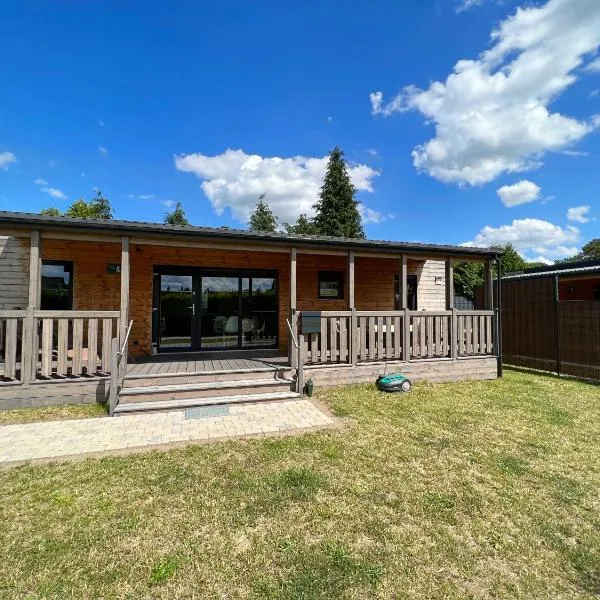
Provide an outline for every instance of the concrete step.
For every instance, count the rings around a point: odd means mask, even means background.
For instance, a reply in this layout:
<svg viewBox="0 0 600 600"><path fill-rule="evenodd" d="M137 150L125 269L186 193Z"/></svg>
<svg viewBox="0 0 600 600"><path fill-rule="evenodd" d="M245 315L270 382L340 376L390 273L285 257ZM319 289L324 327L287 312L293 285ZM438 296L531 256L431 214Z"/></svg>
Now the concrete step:
<svg viewBox="0 0 600 600"><path fill-rule="evenodd" d="M213 381L197 383L151 386L145 386L121 389L119 403L167 401L191 398L197 398L225 396L269 393L281 391L290 391L295 383L290 379L251 379L215 382Z"/></svg>
<svg viewBox="0 0 600 600"><path fill-rule="evenodd" d="M123 403L119 403L115 409L115 416L120 416L153 412L165 412L203 406L219 405L228 404L226 405L236 404L293 400L300 398L300 395L294 392L272 392L266 393L192 398L156 401L144 401Z"/></svg>
<svg viewBox="0 0 600 600"><path fill-rule="evenodd" d="M127 375L124 379L123 385L124 389L131 388L200 383L205 382L216 382L238 380L265 379L284 379L291 376L292 372L290 368L283 368L265 367L263 368L224 370L205 371L140 375Z"/></svg>

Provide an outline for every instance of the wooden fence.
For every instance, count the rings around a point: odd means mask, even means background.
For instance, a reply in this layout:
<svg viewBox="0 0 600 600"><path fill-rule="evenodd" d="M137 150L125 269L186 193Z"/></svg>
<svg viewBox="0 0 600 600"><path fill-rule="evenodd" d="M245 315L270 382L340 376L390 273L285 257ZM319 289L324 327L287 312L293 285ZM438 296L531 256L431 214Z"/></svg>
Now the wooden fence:
<svg viewBox="0 0 600 600"><path fill-rule="evenodd" d="M24 310L8 311L2 310L0 314L0 382L14 382L29 383L29 379L68 378L107 375L111 367L111 340L119 335L119 311L62 311ZM26 365L31 365L29 372Z"/></svg>
<svg viewBox="0 0 600 600"><path fill-rule="evenodd" d="M372 361L436 359L489 355L494 355L496 347L494 339L495 327L495 311L464 311L450 310L446 311L327 311L321 312L320 332L304 334L304 360L306 364L354 364Z"/></svg>
<svg viewBox="0 0 600 600"><path fill-rule="evenodd" d="M554 277L527 279L502 280L502 307L503 361L508 364L600 381L600 301L559 301Z"/></svg>

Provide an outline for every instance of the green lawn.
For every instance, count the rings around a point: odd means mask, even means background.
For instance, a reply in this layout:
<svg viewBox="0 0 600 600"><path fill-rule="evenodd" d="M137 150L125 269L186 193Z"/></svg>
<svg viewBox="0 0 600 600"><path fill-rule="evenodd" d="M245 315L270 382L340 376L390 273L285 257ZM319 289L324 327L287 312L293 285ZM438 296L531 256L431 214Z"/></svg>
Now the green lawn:
<svg viewBox="0 0 600 600"><path fill-rule="evenodd" d="M348 419L348 427L295 437L231 442L76 463L10 469L0 473L0 598L162 598L369 599L597 598L600 593L600 387L536 375L508 372L502 381L418 386L408 395L383 395L364 385L320 393L318 397L337 414Z"/></svg>
<svg viewBox="0 0 600 600"><path fill-rule="evenodd" d="M74 405L41 407L37 408L31 408L0 410L0 425L5 425L17 423L24 423L42 421L52 421L70 419L76 419L107 416L107 411L105 406L101 404L76 404Z"/></svg>

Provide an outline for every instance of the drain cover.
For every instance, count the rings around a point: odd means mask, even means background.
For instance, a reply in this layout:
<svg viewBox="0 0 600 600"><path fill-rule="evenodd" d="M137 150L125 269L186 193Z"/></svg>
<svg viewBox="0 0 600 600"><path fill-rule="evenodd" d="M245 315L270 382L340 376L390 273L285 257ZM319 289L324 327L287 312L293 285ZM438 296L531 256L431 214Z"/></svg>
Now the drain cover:
<svg viewBox="0 0 600 600"><path fill-rule="evenodd" d="M230 416L229 406L225 405L218 405L214 406L204 406L185 409L185 419L197 419L213 417L226 416Z"/></svg>

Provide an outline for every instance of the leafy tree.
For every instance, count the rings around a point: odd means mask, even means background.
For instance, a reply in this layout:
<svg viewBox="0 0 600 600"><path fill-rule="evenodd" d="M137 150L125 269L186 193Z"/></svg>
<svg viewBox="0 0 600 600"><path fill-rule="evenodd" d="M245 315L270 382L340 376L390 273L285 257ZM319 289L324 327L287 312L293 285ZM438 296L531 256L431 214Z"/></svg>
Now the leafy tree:
<svg viewBox="0 0 600 600"><path fill-rule="evenodd" d="M555 261L560 264L563 263L575 262L591 260L600 260L600 238L596 238L585 244L580 252L574 256Z"/></svg>
<svg viewBox="0 0 600 600"><path fill-rule="evenodd" d="M454 289L457 294L472 299L475 297L476 289L484 284L484 264L475 262L457 264L454 269ZM522 257L514 248L511 243L503 245L494 246L495 249L503 253L501 263L501 277L507 273L521 270L537 265L534 263L527 263ZM494 267L492 276L497 277L497 267Z"/></svg>
<svg viewBox="0 0 600 600"><path fill-rule="evenodd" d="M348 174L342 150L336 146L330 153L329 159L319 198L314 206L316 213L314 224L319 234L336 237L359 238L365 237L360 214L358 210L358 201L354 198L355 190Z"/></svg>
<svg viewBox="0 0 600 600"><path fill-rule="evenodd" d="M166 212L164 219L164 224L184 226L190 225L189 221L187 218L181 202L177 202L176 206L172 212Z"/></svg>
<svg viewBox="0 0 600 600"><path fill-rule="evenodd" d="M284 223L284 227L287 233L294 234L310 235L314 235L318 234L317 229L313 221L308 219L305 214L301 214L297 220L295 224Z"/></svg>
<svg viewBox="0 0 600 600"><path fill-rule="evenodd" d="M277 219L268 205L265 201L266 194L261 194L258 199L258 202L254 210L250 216L248 225L251 231L276 232L277 228Z"/></svg>
<svg viewBox="0 0 600 600"><path fill-rule="evenodd" d="M103 196L102 192L99 189L96 193L96 197L89 201L86 201L82 198L75 200L65 212L64 216L79 218L90 218L108 220L113 218L111 205L108 199ZM61 212L56 208L52 207L47 209L42 210L41 214L53 216L60 216Z"/></svg>
<svg viewBox="0 0 600 600"><path fill-rule="evenodd" d="M61 214L60 210L58 208L54 207L48 207L50 208L43 209L40 213L41 215L48 216L60 216Z"/></svg>

